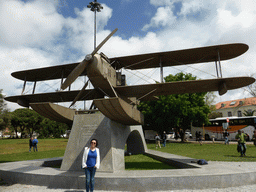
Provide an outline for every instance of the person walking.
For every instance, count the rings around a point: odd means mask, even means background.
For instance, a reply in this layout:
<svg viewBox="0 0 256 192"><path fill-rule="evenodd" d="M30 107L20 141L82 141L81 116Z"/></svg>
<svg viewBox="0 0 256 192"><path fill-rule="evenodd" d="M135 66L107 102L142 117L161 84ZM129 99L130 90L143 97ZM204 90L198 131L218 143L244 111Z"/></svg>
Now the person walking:
<svg viewBox="0 0 256 192"><path fill-rule="evenodd" d="M229 144L229 139L228 138L229 134L226 130L223 134L223 136L225 140L225 145L228 144Z"/></svg>
<svg viewBox="0 0 256 192"><path fill-rule="evenodd" d="M196 130L195 136L196 134L196 141L199 141L199 134Z"/></svg>
<svg viewBox="0 0 256 192"><path fill-rule="evenodd" d="M31 148L33 147L33 138L32 136L29 140L29 152L31 152Z"/></svg>
<svg viewBox="0 0 256 192"><path fill-rule="evenodd" d="M198 140L200 145L202 145L203 136L201 132L199 130L198 135Z"/></svg>
<svg viewBox="0 0 256 192"><path fill-rule="evenodd" d="M165 130L163 133L163 147L166 147L166 142L167 136Z"/></svg>
<svg viewBox="0 0 256 192"><path fill-rule="evenodd" d="M34 138L33 142L32 140L33 146L34 153L36 151L38 151L37 146L38 142L37 137L34 137Z"/></svg>
<svg viewBox="0 0 256 192"><path fill-rule="evenodd" d="M159 135L157 133L155 136L156 146L156 150L157 148L157 147L161 148L160 141L161 140Z"/></svg>
<svg viewBox="0 0 256 192"><path fill-rule="evenodd" d="M245 145L246 134L241 132L241 130L238 130L238 133L235 137L235 138L238 142L237 151L241 153L241 157L246 156L246 143Z"/></svg>
<svg viewBox="0 0 256 192"><path fill-rule="evenodd" d="M256 145L256 131L254 131L253 139L254 143L255 147Z"/></svg>
<svg viewBox="0 0 256 192"><path fill-rule="evenodd" d="M100 155L99 148L97 148L98 144L98 142L96 139L92 139L90 145L90 147L85 147L82 160L82 168L85 169L86 183L86 192L90 192L89 191L93 192L94 188L95 181L94 177L95 175L96 169L99 169L100 165Z"/></svg>

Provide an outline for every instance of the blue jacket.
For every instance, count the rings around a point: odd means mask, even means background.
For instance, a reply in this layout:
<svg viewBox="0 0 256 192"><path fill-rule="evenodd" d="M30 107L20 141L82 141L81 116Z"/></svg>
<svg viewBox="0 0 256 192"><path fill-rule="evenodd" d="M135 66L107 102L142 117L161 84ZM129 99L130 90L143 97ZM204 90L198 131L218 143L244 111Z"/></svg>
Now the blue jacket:
<svg viewBox="0 0 256 192"><path fill-rule="evenodd" d="M32 141L33 145L37 145L38 141L39 140L35 139Z"/></svg>

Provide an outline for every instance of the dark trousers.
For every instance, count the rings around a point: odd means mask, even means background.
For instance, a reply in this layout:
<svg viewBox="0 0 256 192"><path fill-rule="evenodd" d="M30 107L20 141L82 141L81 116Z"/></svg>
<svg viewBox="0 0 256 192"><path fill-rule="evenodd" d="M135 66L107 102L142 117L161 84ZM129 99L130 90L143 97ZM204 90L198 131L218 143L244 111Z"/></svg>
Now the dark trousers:
<svg viewBox="0 0 256 192"><path fill-rule="evenodd" d="M245 154L246 152L246 144L244 143L239 143L239 145L241 156Z"/></svg>
<svg viewBox="0 0 256 192"><path fill-rule="evenodd" d="M94 188L94 184L95 182L94 178L96 170L96 168L92 167L88 167L85 169L86 181L86 192L90 192L89 191L93 192Z"/></svg>
<svg viewBox="0 0 256 192"><path fill-rule="evenodd" d="M37 146L38 145L33 145L33 149L35 151L33 152L38 151Z"/></svg>

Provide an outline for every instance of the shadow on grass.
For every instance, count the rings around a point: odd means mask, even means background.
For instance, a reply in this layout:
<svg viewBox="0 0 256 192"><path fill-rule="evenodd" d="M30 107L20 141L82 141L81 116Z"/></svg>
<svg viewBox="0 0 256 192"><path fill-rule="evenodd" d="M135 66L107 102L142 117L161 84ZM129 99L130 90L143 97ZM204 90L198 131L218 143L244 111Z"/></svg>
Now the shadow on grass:
<svg viewBox="0 0 256 192"><path fill-rule="evenodd" d="M173 167L163 163L151 162L125 162L125 169L128 170L146 170L163 169L178 169L175 167Z"/></svg>
<svg viewBox="0 0 256 192"><path fill-rule="evenodd" d="M241 158L245 158L243 159L250 158L251 159L256 158L256 157L252 156L239 157L241 156L239 155L224 155L224 157L228 157Z"/></svg>
<svg viewBox="0 0 256 192"><path fill-rule="evenodd" d="M0 161L0 163L6 163L11 162L13 161Z"/></svg>

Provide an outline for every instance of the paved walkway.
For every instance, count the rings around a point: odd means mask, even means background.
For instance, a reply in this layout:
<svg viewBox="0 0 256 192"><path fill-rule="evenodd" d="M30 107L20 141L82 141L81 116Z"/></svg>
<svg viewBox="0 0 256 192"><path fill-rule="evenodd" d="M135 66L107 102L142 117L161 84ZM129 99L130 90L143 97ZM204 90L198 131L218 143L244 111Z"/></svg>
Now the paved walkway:
<svg viewBox="0 0 256 192"><path fill-rule="evenodd" d="M15 185L5 186L0 186L0 191L3 192L85 192L85 190L73 189L50 189L45 186L26 185L18 184L13 184ZM238 187L220 188L203 189L199 190L199 189L194 190L190 189L178 190L171 190L171 189L168 191L157 191L160 192L255 192L256 190L256 184L254 185L247 185ZM121 192L119 191L104 191L94 190L94 192Z"/></svg>

